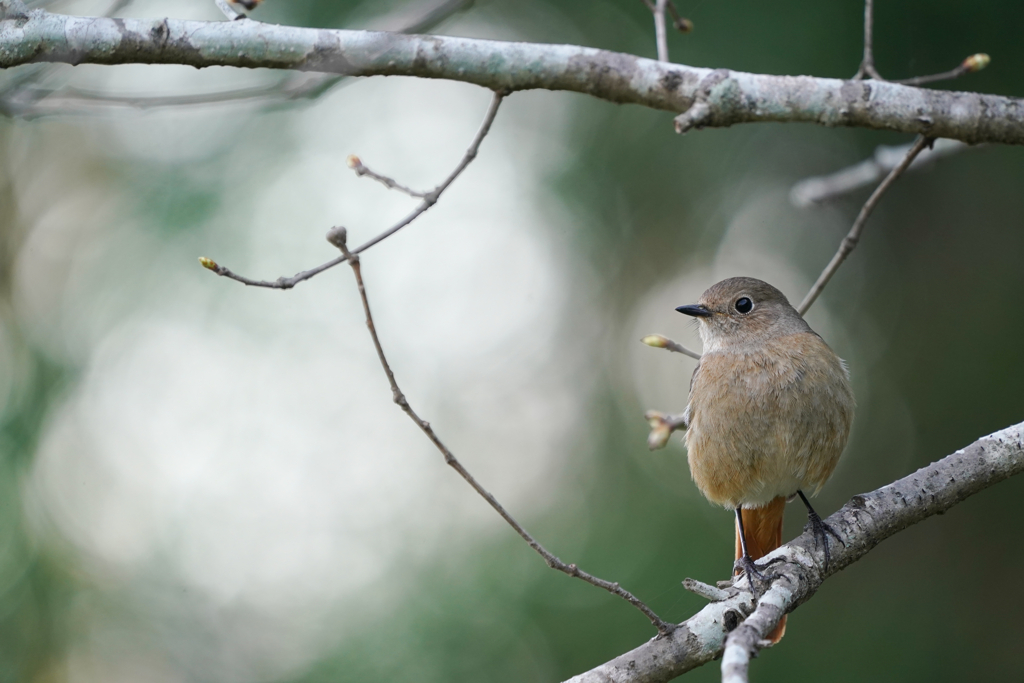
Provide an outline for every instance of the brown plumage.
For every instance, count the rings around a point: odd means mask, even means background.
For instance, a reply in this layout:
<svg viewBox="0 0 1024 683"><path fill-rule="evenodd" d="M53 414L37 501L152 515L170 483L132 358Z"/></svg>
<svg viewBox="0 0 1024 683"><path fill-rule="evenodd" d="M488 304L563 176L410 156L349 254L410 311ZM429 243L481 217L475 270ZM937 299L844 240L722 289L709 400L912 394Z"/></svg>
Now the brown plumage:
<svg viewBox="0 0 1024 683"><path fill-rule="evenodd" d="M758 573L752 562L780 546L785 502L801 492L814 496L833 473L849 435L855 404L844 364L802 318L778 289L754 278L729 278L709 288L695 305L678 307L678 311L696 317L705 349L691 382L690 400L686 410L688 461L695 484L710 501L737 510L737 558L747 572ZM812 524L827 546L827 529L808 506ZM777 643L785 629L785 618L770 638Z"/></svg>

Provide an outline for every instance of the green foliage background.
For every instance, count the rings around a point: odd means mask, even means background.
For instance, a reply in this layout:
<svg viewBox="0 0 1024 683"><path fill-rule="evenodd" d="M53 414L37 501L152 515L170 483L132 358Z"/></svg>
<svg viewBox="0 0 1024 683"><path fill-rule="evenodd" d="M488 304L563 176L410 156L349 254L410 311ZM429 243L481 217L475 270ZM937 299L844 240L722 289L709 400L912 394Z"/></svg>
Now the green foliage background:
<svg viewBox="0 0 1024 683"><path fill-rule="evenodd" d="M870 323L885 331L882 349L864 371L887 382L861 412L843 467L818 499L818 510L829 513L855 493L876 488L995 430L1019 422L1024 414L1024 316L1020 305L1024 282L1024 150L993 147L966 152L901 180L872 219L854 259L865 274L856 297L843 297L854 281L844 270L824 295L848 331ZM1020 526L1024 480L1006 482L899 535L835 578L793 615L785 641L755 661L757 681L951 681L1024 676L1019 654L1024 630L1016 617L1024 608L1018 570L1024 563ZM575 213L577 229L566 237L581 267L601 274L598 296L613 328L625 325L644 292L712 256L728 217L705 208L728 188L830 172L870 155L876 145L908 141L891 133L772 124L673 134L670 115L563 93L535 95L572 101L571 162L548 179L553 192ZM559 681L609 659L653 636L644 618L617 599L551 571L511 532L494 534L468 556L439 553L432 566L411 576L417 598L387 617L387 628L367 629L329 643L313 668L295 675L293 681ZM679 585L686 575L710 580L727 574L732 544L730 517L709 515L704 500L670 495L659 478L688 478L682 456L647 453L641 403L616 381L622 351L611 347L594 369L599 388L585 427L595 449L576 458L581 465L568 481L588 504L554 508L525 521L549 549L576 548L569 560L628 587L666 619L683 620L702 606ZM79 378L79 366L55 362L18 331L25 323L10 303L11 267L25 237L10 179L19 170L8 151L34 124L0 120L0 155L8 155L0 188L0 310L17 350L17 385L0 418L0 681L75 681L75 672L61 665L76 626L68 620L69 605L96 588L82 578L73 558L36 543L25 525L20 492L47 415ZM858 1L679 2L697 28L691 35L670 35L671 58L682 63L767 73L849 77L860 59L862 6ZM940 87L1024 95L1024 19L1017 2L880 1L875 32L877 65L883 75L898 78L950 69L968 54L985 51L994 57L988 70ZM479 23L537 42L570 42L650 56L654 53L650 15L639 1L531 0L513 3L480 0L470 11ZM174 242L205 212L232 198L213 195L193 179L197 169L110 160L101 168L109 183L132 183L146 210L163 217L159 239ZM322 0L290 3L269 0L256 19L312 26L357 26L381 6ZM800 259L810 278L825 263L842 233L810 241ZM893 435L894 397L902 397L914 433ZM144 628L144 617L113 598L109 610ZM867 190L836 203L851 222ZM202 669L180 664L181 680L212 680ZM692 682L718 679L714 665L687 674ZM802 519L791 513L786 535L798 534ZM665 367L688 379L674 358Z"/></svg>

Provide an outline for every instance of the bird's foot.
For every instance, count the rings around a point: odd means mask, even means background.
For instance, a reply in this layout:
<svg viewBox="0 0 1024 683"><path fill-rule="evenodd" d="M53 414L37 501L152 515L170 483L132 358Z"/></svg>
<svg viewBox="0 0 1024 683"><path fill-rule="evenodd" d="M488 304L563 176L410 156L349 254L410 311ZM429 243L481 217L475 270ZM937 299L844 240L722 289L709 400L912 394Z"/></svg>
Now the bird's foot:
<svg viewBox="0 0 1024 683"><path fill-rule="evenodd" d="M815 510L808 508L808 521L804 528L811 531L815 541L815 547L817 548L820 542L824 549L824 562L823 571L827 572L831 558L828 537L830 535L846 548L845 542L831 526L822 520Z"/></svg>
<svg viewBox="0 0 1024 683"><path fill-rule="evenodd" d="M754 560L749 555L745 554L734 562L734 572L741 573L746 576L750 585L750 588L756 599L759 599L763 593L759 588L759 584L769 584L774 577L773 575L767 575L760 570ZM763 568L766 569L772 565L782 561L782 558L773 558L764 563Z"/></svg>

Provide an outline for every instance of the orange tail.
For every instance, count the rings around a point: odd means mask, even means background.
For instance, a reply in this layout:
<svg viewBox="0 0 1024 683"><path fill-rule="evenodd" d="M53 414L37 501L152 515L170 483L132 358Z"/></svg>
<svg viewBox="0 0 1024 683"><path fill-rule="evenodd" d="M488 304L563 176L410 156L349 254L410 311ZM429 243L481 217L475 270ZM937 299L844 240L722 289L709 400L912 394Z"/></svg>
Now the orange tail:
<svg viewBox="0 0 1024 683"><path fill-rule="evenodd" d="M752 509L742 509L741 512L746 538L747 549L752 559L756 560L764 556L782 545L783 519L786 501L785 497L777 497L763 507ZM775 629L767 638L776 644L784 636L786 625L786 616L783 616ZM739 525L736 527L736 559L742 558L742 551Z"/></svg>

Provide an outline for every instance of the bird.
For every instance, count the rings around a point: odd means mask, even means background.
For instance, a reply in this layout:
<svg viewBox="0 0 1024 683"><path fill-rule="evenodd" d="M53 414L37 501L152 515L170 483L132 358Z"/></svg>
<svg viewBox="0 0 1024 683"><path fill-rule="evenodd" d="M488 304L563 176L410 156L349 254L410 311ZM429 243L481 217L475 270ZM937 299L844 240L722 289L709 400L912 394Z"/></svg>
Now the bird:
<svg viewBox="0 0 1024 683"><path fill-rule="evenodd" d="M847 442L853 422L855 402L846 365L808 324L780 290L759 279L735 276L708 287L696 304L678 306L676 311L696 318L704 350L691 379L689 402L683 414L688 465L695 484L708 501L734 510L736 522L736 558L734 574L745 573L756 597L756 580L767 580L754 561L782 545L782 526L786 502L798 496L806 507L815 542L823 541L826 569L830 558L828 535L841 539L816 513L807 498L818 493L835 470ZM786 622L785 615L768 639L775 643L783 637Z"/></svg>

